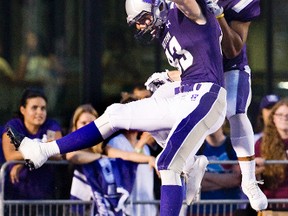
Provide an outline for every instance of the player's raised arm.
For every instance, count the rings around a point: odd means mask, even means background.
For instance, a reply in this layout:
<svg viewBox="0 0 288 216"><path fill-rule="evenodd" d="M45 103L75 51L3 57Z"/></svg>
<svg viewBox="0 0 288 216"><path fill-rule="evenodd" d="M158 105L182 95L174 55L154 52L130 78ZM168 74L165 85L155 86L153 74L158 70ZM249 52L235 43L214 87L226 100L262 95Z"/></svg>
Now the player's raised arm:
<svg viewBox="0 0 288 216"><path fill-rule="evenodd" d="M206 23L206 19L202 12L200 7L196 1L194 0L172 0L172 2L176 3L176 5L185 15L186 16L190 19L194 21L199 24L204 24Z"/></svg>

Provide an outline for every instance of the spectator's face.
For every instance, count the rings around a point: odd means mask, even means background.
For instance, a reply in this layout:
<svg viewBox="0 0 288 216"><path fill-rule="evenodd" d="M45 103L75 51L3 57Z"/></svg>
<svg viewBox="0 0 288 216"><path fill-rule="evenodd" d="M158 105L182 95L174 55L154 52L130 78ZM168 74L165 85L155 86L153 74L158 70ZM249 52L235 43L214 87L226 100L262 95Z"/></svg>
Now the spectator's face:
<svg viewBox="0 0 288 216"><path fill-rule="evenodd" d="M77 122L76 123L76 129L79 129L84 126L95 120L96 118L93 114L86 112L85 112L81 114Z"/></svg>
<svg viewBox="0 0 288 216"><path fill-rule="evenodd" d="M142 90L136 89L133 91L133 95L138 99L149 98L151 96L151 92L148 90L144 90L146 89Z"/></svg>
<svg viewBox="0 0 288 216"><path fill-rule="evenodd" d="M278 131L288 131L288 106L284 105L280 106L279 106L277 110L275 112L273 116L273 120L276 127Z"/></svg>
<svg viewBox="0 0 288 216"><path fill-rule="evenodd" d="M20 111L22 114L24 118L24 123L27 128L31 127L32 126L38 126L40 127L45 121L47 116L46 101L41 97L34 97L36 98L31 98L27 99L25 108L24 106L22 106L20 107Z"/></svg>

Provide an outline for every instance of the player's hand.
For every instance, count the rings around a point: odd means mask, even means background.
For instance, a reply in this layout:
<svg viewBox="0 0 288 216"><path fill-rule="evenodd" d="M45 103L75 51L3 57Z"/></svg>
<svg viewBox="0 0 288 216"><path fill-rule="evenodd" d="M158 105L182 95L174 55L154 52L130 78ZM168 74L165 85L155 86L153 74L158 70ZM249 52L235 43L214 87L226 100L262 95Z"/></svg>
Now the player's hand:
<svg viewBox="0 0 288 216"><path fill-rule="evenodd" d="M208 8L216 17L219 17L222 13L223 15L223 7L219 6L217 2L219 1L217 0L205 0Z"/></svg>
<svg viewBox="0 0 288 216"><path fill-rule="evenodd" d="M156 72L151 75L147 80L144 85L146 86L146 89L151 91L154 92L162 85L166 83L171 82L171 81L168 75L168 71L164 71L166 72Z"/></svg>

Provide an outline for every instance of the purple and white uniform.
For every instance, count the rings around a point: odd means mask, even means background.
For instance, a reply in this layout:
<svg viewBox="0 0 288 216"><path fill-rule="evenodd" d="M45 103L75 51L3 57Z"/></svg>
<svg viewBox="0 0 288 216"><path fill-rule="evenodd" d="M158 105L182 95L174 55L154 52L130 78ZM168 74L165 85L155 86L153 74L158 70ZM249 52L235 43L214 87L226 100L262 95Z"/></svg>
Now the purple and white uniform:
<svg viewBox="0 0 288 216"><path fill-rule="evenodd" d="M223 62L225 75L225 87L227 91L227 115L228 119L231 115L242 113L246 113L251 101L251 71L248 62L246 50L246 43L242 49L241 53L236 57L232 59L227 59L224 54ZM232 21L249 22L255 20L260 14L260 0L219 0L218 4L224 8L225 18L228 24Z"/></svg>
<svg viewBox="0 0 288 216"><path fill-rule="evenodd" d="M174 97L156 97L148 98L126 104L114 104L108 107L104 114L109 115L109 122L112 128L112 132L122 129L155 132L166 130L170 130L164 149L158 157L157 162L157 166L159 170L165 170L170 169L180 174L187 160L194 156L208 134L212 133L221 126L224 120L226 112L226 92L224 88L224 76L223 72L221 48L220 44L222 35L221 29L213 14L207 11L204 1L199 2L208 21L204 24L197 24L188 18L173 4L168 13L168 19L161 34L159 39L161 43L170 64L179 69L182 73L181 75L182 83L176 82L171 84L175 88L169 88L173 93ZM111 135L111 131L107 132L100 116L95 122L104 139Z"/></svg>

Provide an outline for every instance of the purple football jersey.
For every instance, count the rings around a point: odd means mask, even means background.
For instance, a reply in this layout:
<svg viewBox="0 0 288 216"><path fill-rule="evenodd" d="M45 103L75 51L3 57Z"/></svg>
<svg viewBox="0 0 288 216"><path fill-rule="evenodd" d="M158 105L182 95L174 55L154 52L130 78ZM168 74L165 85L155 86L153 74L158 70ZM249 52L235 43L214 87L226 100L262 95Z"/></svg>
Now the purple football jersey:
<svg viewBox="0 0 288 216"><path fill-rule="evenodd" d="M202 82L211 82L223 86L223 69L222 62L223 56L222 56L220 43L222 35L220 27L214 15L208 11L204 2L202 1L198 1L207 20L206 24L200 25L192 21L188 18L172 3L171 8L168 13L167 21L159 38L162 46L168 59L169 64L182 72L181 79L183 84L188 84Z"/></svg>
<svg viewBox="0 0 288 216"><path fill-rule="evenodd" d="M218 4L224 8L224 12L226 21L229 23L232 21L248 22L253 20L257 18L260 14L260 0L218 0ZM241 53L236 57L232 59L228 59L224 57L223 61L224 67L224 71L228 71L234 69L243 69L245 65L248 65L248 63L246 51L246 44L242 49Z"/></svg>

